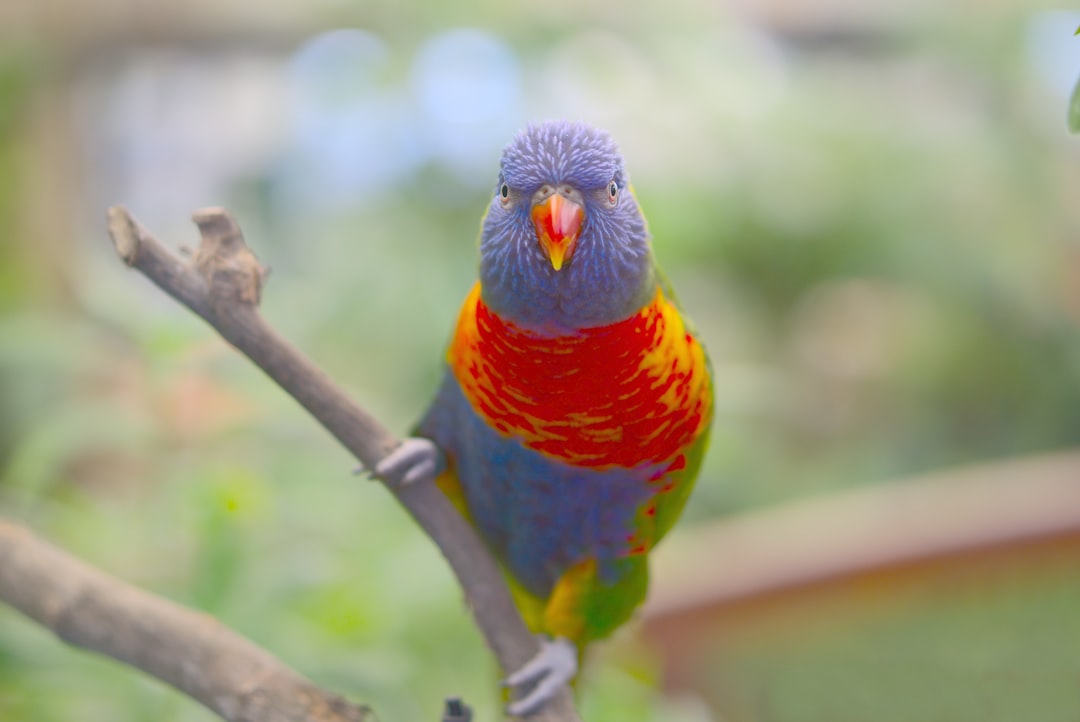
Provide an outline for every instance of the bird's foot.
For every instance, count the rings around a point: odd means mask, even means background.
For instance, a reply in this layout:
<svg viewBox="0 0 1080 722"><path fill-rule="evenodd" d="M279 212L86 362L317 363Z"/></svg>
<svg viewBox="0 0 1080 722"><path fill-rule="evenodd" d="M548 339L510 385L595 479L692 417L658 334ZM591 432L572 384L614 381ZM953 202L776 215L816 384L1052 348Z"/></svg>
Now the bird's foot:
<svg viewBox="0 0 1080 722"><path fill-rule="evenodd" d="M405 486L423 482L433 481L444 467L445 461L443 454L433 442L427 439L418 437L409 437L375 465L373 476L380 478L392 486Z"/></svg>
<svg viewBox="0 0 1080 722"><path fill-rule="evenodd" d="M526 696L511 703L507 708L508 713L517 716L526 716L536 712L576 675L578 667L578 651L574 644L565 638L559 637L552 640L541 638L541 651L522 667L504 680L503 685L514 688L529 684L534 685Z"/></svg>

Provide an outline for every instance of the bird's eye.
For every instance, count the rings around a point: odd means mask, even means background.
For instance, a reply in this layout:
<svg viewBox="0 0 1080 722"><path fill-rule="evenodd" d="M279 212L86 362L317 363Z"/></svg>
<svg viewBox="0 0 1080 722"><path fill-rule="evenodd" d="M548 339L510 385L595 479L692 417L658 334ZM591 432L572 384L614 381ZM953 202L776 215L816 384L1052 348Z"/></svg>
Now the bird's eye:
<svg viewBox="0 0 1080 722"><path fill-rule="evenodd" d="M500 202L505 206L509 204L509 197L510 193L508 185L506 183L502 183L499 189L498 193Z"/></svg>
<svg viewBox="0 0 1080 722"><path fill-rule="evenodd" d="M618 200L619 191L619 187L616 181L612 180L608 187L608 200L610 204L614 206Z"/></svg>

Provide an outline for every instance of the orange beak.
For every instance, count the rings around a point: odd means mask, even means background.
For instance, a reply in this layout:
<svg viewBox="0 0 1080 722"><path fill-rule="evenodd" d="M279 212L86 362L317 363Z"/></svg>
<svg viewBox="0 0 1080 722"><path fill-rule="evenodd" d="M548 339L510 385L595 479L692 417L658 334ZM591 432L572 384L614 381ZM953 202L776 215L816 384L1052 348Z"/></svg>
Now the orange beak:
<svg viewBox="0 0 1080 722"><path fill-rule="evenodd" d="M554 270L558 271L573 255L580 232L584 214L583 206L558 193L554 193L545 200L532 206L531 215L540 245L548 257Z"/></svg>

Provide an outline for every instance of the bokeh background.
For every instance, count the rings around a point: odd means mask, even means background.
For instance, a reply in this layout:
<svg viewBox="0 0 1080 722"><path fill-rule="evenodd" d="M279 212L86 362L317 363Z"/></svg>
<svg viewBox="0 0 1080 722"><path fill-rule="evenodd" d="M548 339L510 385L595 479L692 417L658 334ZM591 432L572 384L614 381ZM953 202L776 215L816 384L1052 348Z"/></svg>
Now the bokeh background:
<svg viewBox="0 0 1080 722"><path fill-rule="evenodd" d="M254 0L172 3L156 0L4 0L0 5L0 512L119 577L220 617L320 683L373 705L383 720L436 720L443 695L464 695L483 720L496 719L495 670L440 556L381 488L350 476L353 461L287 397L197 320L115 259L104 233L104 208L121 202L169 244L193 243L192 209L227 205L272 275L263 303L267 317L396 431L405 432L436 386L443 342L476 270L475 241L502 145L527 120L568 116L608 128L621 144L663 262L711 352L717 376L717 414L711 453L670 555L708 579L713 559L753 559L756 548L706 548L707 531L749 525L781 557L848 523L851 493L889 519L891 493L919 475L920 507L961 525L972 497L936 498L955 470L976 464L1024 498L1029 456L1053 453L1058 475L1080 482L1080 341L1080 140L1065 131L1065 102L1080 70L1079 14L1066 3L794 0L471 3ZM580 690L586 720L856 720L1075 720L1080 718L1080 561L1076 527L1049 546L1007 542L972 555L897 557L898 565L810 583L791 570L731 599L696 599L678 637L640 633L640 622L597 650ZM109 661L72 651L10 610L0 608L0 720L206 721L213 715L162 685ZM777 523L792 506L813 511L806 525Z"/></svg>

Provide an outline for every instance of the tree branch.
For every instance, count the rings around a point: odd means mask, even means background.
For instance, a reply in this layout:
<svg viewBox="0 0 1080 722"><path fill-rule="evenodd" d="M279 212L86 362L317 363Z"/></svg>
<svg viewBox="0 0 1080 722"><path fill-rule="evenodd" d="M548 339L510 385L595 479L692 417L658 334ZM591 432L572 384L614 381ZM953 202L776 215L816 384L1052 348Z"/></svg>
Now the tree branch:
<svg viewBox="0 0 1080 722"><path fill-rule="evenodd" d="M22 527L0 520L0 598L55 633L63 642L104 654L143 670L183 692L231 722L376 722L373 712L322 690L243 637L231 631L210 616L192 611L112 578L39 539Z"/></svg>
<svg viewBox="0 0 1080 722"><path fill-rule="evenodd" d="M323 372L265 322L257 308L267 273L244 243L239 227L225 210L215 208L198 211L193 216L203 239L192 260L181 258L157 241L121 206L108 211L108 231L119 257L205 320L300 403L369 469L400 443L381 423L350 399ZM400 487L387 486L444 554L462 587L474 619L505 674L518 668L538 652L537 641L526 628L513 603L498 566L470 526L437 487L428 483ZM565 690L532 719L548 722L579 722L570 693Z"/></svg>

